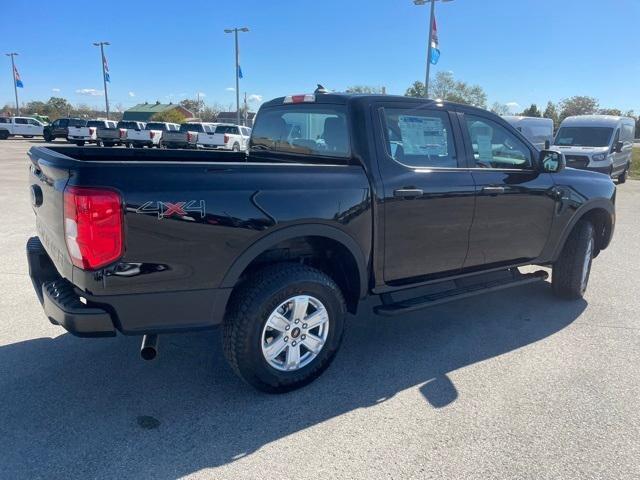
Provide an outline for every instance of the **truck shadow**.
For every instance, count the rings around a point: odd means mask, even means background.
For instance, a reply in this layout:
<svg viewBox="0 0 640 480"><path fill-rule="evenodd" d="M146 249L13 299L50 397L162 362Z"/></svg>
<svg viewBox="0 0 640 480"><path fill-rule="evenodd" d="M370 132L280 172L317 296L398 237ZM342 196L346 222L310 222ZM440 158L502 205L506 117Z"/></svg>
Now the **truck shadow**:
<svg viewBox="0 0 640 480"><path fill-rule="evenodd" d="M376 317L366 305L359 316L350 318L343 346L331 368L320 379L302 390L279 396L258 393L237 379L223 360L219 331L160 337L160 359L150 364L138 359L139 338L79 339L67 334L52 338L41 338L0 347L0 436L4 441L0 454L6 478L58 477L177 478L203 469L223 465L253 453L271 442L357 409L373 408L405 389L418 388L425 399L424 409L439 409L452 404L461 395L447 375L458 369L527 346L559 331L578 318L586 306L586 302L564 302L554 299L546 282L452 304L397 318Z"/></svg>

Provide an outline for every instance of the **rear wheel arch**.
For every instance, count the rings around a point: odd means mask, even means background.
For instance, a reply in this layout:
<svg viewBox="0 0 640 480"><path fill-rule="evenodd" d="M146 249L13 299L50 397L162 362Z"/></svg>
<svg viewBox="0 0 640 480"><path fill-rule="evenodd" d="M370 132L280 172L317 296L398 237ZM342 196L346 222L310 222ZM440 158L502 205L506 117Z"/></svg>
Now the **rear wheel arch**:
<svg viewBox="0 0 640 480"><path fill-rule="evenodd" d="M221 284L220 288L234 288L250 273L275 263L286 262L298 262L307 264L324 272L334 280L343 292L350 312L354 313L361 298L365 297L368 289L368 271L367 262L359 246L352 237L337 228L325 225L298 225L276 231L254 243L239 256L226 274Z"/></svg>

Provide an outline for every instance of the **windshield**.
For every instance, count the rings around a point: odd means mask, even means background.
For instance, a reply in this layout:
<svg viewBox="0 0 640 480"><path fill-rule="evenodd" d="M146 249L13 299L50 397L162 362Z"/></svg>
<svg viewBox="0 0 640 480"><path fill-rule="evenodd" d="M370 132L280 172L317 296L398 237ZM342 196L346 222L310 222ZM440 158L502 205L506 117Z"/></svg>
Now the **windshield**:
<svg viewBox="0 0 640 480"><path fill-rule="evenodd" d="M88 121L87 126L90 127L96 127L101 128L105 127L105 122L103 121Z"/></svg>
<svg viewBox="0 0 640 480"><path fill-rule="evenodd" d="M611 136L613 132L613 128L605 127L561 127L556 136L554 144L560 146L576 146L599 147L604 147L609 146Z"/></svg>

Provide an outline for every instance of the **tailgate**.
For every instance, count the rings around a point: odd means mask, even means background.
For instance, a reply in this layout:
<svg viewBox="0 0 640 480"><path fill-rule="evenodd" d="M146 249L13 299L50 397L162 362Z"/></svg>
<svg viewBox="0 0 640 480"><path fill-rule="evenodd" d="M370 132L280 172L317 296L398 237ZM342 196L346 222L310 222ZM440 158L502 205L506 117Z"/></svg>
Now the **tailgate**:
<svg viewBox="0 0 640 480"><path fill-rule="evenodd" d="M214 145L218 144L216 141L216 134L214 134L199 132L197 138L197 142L204 145Z"/></svg>
<svg viewBox="0 0 640 480"><path fill-rule="evenodd" d="M221 146L225 144L224 141L224 134L220 133L215 133L217 134L213 134L209 135L210 139L208 143L212 145L214 145Z"/></svg>
<svg viewBox="0 0 640 480"><path fill-rule="evenodd" d="M88 127L79 127L69 126L68 129L68 135L71 137L90 137L90 132Z"/></svg>
<svg viewBox="0 0 640 480"><path fill-rule="evenodd" d="M187 133L185 132L179 132L171 131L173 132L166 131L164 132L163 133L163 141L166 142L186 142L187 140Z"/></svg>
<svg viewBox="0 0 640 480"><path fill-rule="evenodd" d="M103 139L118 139L120 135L120 133L118 129L98 129L97 132L97 137Z"/></svg>
<svg viewBox="0 0 640 480"><path fill-rule="evenodd" d="M150 140L150 135L148 130L141 130L127 129L127 139L134 140L143 140L145 141Z"/></svg>
<svg viewBox="0 0 640 480"><path fill-rule="evenodd" d="M33 153L29 152L31 161L29 177L29 185L32 207L36 217L36 226L39 237L44 247L59 273L64 277L71 279L72 273L72 266L65 241L63 218L64 198L64 190L70 175L69 170L55 165L55 162L36 157Z"/></svg>

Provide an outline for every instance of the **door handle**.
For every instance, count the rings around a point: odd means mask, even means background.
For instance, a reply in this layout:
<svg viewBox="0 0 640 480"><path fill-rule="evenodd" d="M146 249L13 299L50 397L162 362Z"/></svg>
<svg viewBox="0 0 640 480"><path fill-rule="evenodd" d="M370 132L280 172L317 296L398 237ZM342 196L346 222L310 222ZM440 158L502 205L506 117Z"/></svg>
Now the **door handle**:
<svg viewBox="0 0 640 480"><path fill-rule="evenodd" d="M422 189L406 188L402 189L400 189L394 190L394 197L403 198L414 198L421 197L424 193Z"/></svg>
<svg viewBox="0 0 640 480"><path fill-rule="evenodd" d="M486 186L481 189L482 193L485 193L491 195L503 194L506 190L505 187L501 186Z"/></svg>

